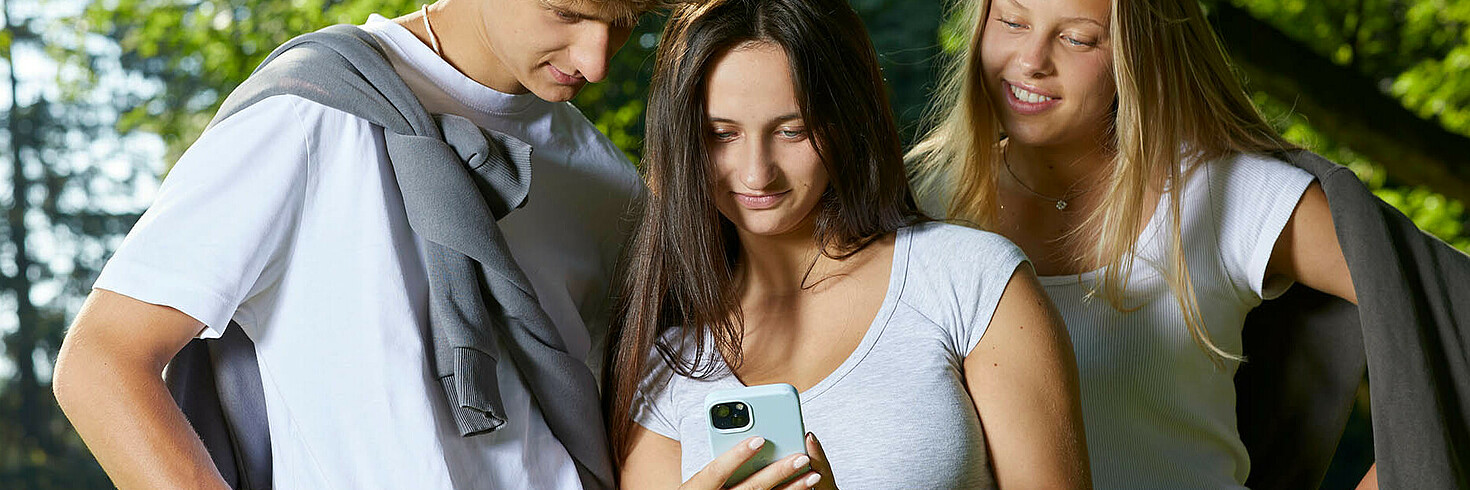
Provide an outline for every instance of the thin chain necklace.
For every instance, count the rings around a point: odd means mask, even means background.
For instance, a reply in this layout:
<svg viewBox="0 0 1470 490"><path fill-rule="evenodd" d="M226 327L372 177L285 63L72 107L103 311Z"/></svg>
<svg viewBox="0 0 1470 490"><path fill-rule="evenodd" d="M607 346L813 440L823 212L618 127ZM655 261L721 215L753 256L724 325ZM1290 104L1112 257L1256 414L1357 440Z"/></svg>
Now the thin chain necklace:
<svg viewBox="0 0 1470 490"><path fill-rule="evenodd" d="M1074 195L1072 191L1076 186L1078 182L1074 182L1064 193L1062 196L1055 198L1041 193L1032 188L1028 185L1015 174L1009 162L1007 145L1002 148L1002 155L1003 163L1009 175L1024 189L1034 195L1045 200L1053 202L1057 210L1065 210L1068 206L1067 199L1071 196L1074 198L1086 192L1085 190Z"/></svg>
<svg viewBox="0 0 1470 490"><path fill-rule="evenodd" d="M428 4L424 4L422 8L424 26L431 43L431 47L436 54L442 58L444 57L437 37L430 23L429 17Z"/></svg>

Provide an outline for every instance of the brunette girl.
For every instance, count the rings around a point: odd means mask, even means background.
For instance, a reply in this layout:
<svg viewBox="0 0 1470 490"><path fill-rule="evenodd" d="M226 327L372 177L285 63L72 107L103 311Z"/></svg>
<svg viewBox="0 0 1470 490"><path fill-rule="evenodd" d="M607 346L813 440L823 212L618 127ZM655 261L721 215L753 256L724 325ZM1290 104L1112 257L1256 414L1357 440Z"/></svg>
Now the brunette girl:
<svg viewBox="0 0 1470 490"><path fill-rule="evenodd" d="M981 488L985 487L1084 488L1089 486L1070 346L1066 333L1020 250L996 234L924 221L909 193L898 136L872 46L855 12L841 0L719 0L676 9L661 39L650 101L644 166L650 194L627 268L605 392L626 488L716 488L762 445L757 437L720 455L710 449L702 400L712 390L785 381L798 388L807 429L807 453L779 460L744 481L740 488Z"/></svg>

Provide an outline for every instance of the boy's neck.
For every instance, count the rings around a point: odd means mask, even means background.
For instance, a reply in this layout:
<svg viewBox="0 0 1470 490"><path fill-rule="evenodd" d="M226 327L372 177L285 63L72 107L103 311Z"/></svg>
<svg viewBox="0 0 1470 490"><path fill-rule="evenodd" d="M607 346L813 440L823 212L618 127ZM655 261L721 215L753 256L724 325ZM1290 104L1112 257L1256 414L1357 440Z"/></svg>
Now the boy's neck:
<svg viewBox="0 0 1470 490"><path fill-rule="evenodd" d="M468 5L468 2L436 2L422 9L391 20L407 29L427 47L433 48L433 38L437 38L439 47L438 55L459 72L480 84L505 94L522 94L530 92L505 66L491 47L490 38L485 30L489 27L478 21L479 16L471 12L456 12L457 6ZM428 12L428 25L425 24L425 12ZM432 38L428 28L432 28Z"/></svg>

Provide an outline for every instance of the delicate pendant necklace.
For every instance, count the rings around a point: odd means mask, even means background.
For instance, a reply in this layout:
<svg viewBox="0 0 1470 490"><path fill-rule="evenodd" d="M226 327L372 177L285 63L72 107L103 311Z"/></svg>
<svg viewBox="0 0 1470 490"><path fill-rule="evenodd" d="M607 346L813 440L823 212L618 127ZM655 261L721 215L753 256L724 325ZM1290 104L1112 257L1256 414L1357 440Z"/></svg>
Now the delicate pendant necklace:
<svg viewBox="0 0 1470 490"><path fill-rule="evenodd" d="M1068 206L1067 199L1072 195L1072 191L1076 184L1075 182L1061 197L1052 197L1041 193L1030 187L1015 174L1009 163L1008 152L1008 147L1003 147L1002 154L1003 163L1009 175L1024 189L1036 196L1042 199L1053 202L1057 210L1065 210Z"/></svg>
<svg viewBox="0 0 1470 490"><path fill-rule="evenodd" d="M422 8L424 28L427 32L433 51L443 59L443 54L437 37L432 28L429 18L428 4L424 4Z"/></svg>

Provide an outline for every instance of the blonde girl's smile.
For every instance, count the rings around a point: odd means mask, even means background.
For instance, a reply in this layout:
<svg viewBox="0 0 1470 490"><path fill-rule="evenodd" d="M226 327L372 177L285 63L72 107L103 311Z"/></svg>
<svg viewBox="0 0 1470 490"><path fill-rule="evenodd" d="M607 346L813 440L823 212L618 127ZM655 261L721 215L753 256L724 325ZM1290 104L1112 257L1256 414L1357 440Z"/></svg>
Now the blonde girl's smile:
<svg viewBox="0 0 1470 490"><path fill-rule="evenodd" d="M1015 84L1008 81L1002 80L1002 87L1006 96L1006 100L1011 110L1020 115L1032 115L1044 112L1054 107L1060 103L1061 97L1043 91L1032 87Z"/></svg>

